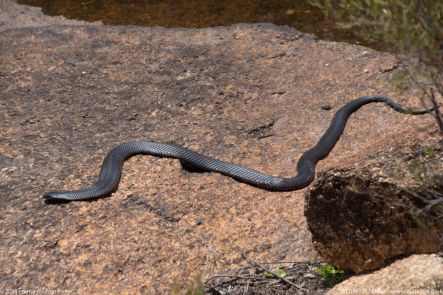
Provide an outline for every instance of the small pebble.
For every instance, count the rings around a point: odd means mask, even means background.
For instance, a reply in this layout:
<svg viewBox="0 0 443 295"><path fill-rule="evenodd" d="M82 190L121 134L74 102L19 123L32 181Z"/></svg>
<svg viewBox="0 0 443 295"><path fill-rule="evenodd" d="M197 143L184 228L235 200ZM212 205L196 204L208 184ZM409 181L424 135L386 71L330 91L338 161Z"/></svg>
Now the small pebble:
<svg viewBox="0 0 443 295"><path fill-rule="evenodd" d="M332 108L332 106L330 105L322 105L321 108L323 110L331 110Z"/></svg>

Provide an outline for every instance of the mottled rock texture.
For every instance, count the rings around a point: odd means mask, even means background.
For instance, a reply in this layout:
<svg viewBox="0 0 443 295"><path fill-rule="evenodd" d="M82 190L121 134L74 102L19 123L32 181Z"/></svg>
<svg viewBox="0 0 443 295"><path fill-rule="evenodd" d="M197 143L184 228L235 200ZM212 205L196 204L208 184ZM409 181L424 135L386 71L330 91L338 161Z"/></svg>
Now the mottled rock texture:
<svg viewBox="0 0 443 295"><path fill-rule="evenodd" d="M76 20L67 19L62 16L50 16L43 14L40 7L34 7L17 4L14 0L0 0L0 31L20 27L30 27L48 25L62 25L66 24L73 25L79 25L90 24L100 25L102 22L88 22Z"/></svg>
<svg viewBox="0 0 443 295"><path fill-rule="evenodd" d="M345 270L359 273L379 268L396 258L418 253L438 253L443 247L443 147L435 141L433 145L428 141L429 145L422 144L412 147L398 146L393 150L372 155L373 159L346 169L332 169L321 174L318 181L308 192L306 196L305 213L315 246L321 256L334 265Z"/></svg>
<svg viewBox="0 0 443 295"><path fill-rule="evenodd" d="M435 255L414 255L404 259L399 260L382 269L372 273L353 277L337 285L327 293L327 295L350 294L440 294L443 289L443 258Z"/></svg>
<svg viewBox="0 0 443 295"><path fill-rule="evenodd" d="M193 30L131 27L82 26L54 26L5 30L0 35L0 201L0 288L42 288L70 290L80 294L103 293L126 294L165 294L173 287L190 285L197 277L206 278L217 271L238 266L242 250L254 250L249 257L261 261L289 260L298 261L318 259L303 213L305 191L274 193L257 189L216 174L192 174L181 169L178 161L145 156L135 157L125 163L119 190L112 197L95 201L53 205L44 203L42 193L48 190L80 188L96 180L101 162L107 152L118 143L131 140L152 140L180 144L222 160L235 162L273 175L292 176L300 154L314 145L324 132L338 107L358 96L373 94L388 94L401 104L419 105L412 92L401 94L388 91L388 79L403 67L392 55L346 44L321 41L290 28L264 24ZM318 170L364 162L369 156L404 141L407 135L408 142L420 141L417 134L427 135L432 118L400 115L381 105L370 105L365 107L350 119L344 135L328 159L318 165ZM326 104L332 106L330 112L321 108Z"/></svg>

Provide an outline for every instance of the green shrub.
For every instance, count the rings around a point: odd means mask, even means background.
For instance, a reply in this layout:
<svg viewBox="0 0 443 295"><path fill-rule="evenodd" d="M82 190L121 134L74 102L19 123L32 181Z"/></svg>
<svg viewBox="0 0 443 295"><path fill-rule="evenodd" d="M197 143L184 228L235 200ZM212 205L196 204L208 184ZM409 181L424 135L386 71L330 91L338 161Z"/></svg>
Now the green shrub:
<svg viewBox="0 0 443 295"><path fill-rule="evenodd" d="M368 41L388 44L398 52L418 59L419 63L417 67L408 69L409 81L420 87L424 96L428 98L432 104L436 106L434 91L439 92L443 97L443 0L308 0L311 4L320 8L326 16L333 18L340 27L351 29L355 34ZM435 117L443 137L443 118L439 111L435 111Z"/></svg>
<svg viewBox="0 0 443 295"><path fill-rule="evenodd" d="M321 265L315 269L315 273L316 273L324 279L323 283L325 287L330 288L338 283L343 280L343 276L344 272L341 270L333 267L332 265L328 264L323 264Z"/></svg>

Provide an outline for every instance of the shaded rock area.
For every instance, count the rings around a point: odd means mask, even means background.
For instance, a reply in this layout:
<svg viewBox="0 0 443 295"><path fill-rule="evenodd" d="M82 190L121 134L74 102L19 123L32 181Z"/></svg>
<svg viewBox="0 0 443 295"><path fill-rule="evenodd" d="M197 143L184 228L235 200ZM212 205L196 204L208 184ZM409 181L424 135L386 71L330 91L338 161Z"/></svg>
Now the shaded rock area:
<svg viewBox="0 0 443 295"><path fill-rule="evenodd" d="M274 193L257 189L216 174L195 174L184 171L176 160L150 157L134 157L126 162L118 191L108 198L95 201L52 205L44 203L41 193L50 190L79 188L95 182L104 155L116 144L131 140L151 140L176 143L222 160L238 163L273 175L292 176L300 154L314 145L325 131L335 111L346 102L358 96L381 93L391 95L399 103L411 106L420 105L413 92L401 94L388 91L388 79L403 66L392 55L345 44L321 41L290 28L259 24L195 30L130 27L86 26L58 26L12 29L0 32L0 201L0 240L1 288L35 289L40 288L68 290L80 294L103 293L122 294L165 294L178 284L184 290L196 280L229 268L242 266L241 252L249 250L251 259L263 261L315 261L320 259L312 244L303 211L305 191ZM318 165L318 171L364 162L368 157L405 141L414 142L420 136L427 137L432 118L400 115L381 105L368 105L349 120L345 134L329 157ZM329 112L321 107L326 105L333 107Z"/></svg>
<svg viewBox="0 0 443 295"><path fill-rule="evenodd" d="M372 273L353 277L337 285L325 294L331 295L346 294L438 294L442 292L443 288L443 258L434 254L432 255L414 255L404 259L396 261L387 267Z"/></svg>
<svg viewBox="0 0 443 295"><path fill-rule="evenodd" d="M436 253L443 249L443 145L428 142L429 145L420 144L414 147L397 147L392 150L372 155L373 159L346 169L333 169L319 174L319 180L307 194L305 210L309 228L313 236L314 244L320 255L330 263L345 270L359 273L379 268L396 258L412 254L429 253Z"/></svg>

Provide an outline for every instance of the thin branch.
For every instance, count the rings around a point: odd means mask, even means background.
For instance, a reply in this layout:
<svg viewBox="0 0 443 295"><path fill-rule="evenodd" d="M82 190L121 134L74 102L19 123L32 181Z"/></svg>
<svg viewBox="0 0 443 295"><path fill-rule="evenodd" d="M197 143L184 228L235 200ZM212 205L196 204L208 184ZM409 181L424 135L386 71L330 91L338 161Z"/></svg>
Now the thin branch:
<svg viewBox="0 0 443 295"><path fill-rule="evenodd" d="M230 278L233 279L228 281L231 282L237 280L268 280L267 278L257 277L244 276L226 275L214 275L205 281L205 284L209 284L207 283L217 278L222 278L227 277L225 278ZM222 282L225 283L227 282Z"/></svg>
<svg viewBox="0 0 443 295"><path fill-rule="evenodd" d="M417 86L421 89L425 96L428 96L430 101L432 104L434 112L434 116L436 120L440 130L441 135L443 136L443 121L441 113L438 105L436 101L435 96L434 89L430 87L430 92L428 92L426 88L420 83L412 73L408 70L407 73L409 77L414 83ZM436 87L439 93L443 96L443 86L438 82L436 76L431 70L430 75L431 73L431 78L435 87ZM423 97L420 97L421 102L424 107L426 107L425 101L424 101Z"/></svg>
<svg viewBox="0 0 443 295"><path fill-rule="evenodd" d="M406 71L408 75L410 80L412 80L412 81L416 86L420 88L424 95L425 96L429 95L427 90L426 89L416 78L413 74L412 74L410 69L406 69L408 70ZM423 97L421 95L420 98L419 98L423 106L423 107L427 108L426 104Z"/></svg>
<svg viewBox="0 0 443 295"><path fill-rule="evenodd" d="M292 261L275 261L273 262L259 262L259 263L264 265L269 264L296 264L300 262Z"/></svg>
<svg viewBox="0 0 443 295"><path fill-rule="evenodd" d="M427 205L423 208L422 208L415 210L419 213L426 212L426 213L430 211L435 206L443 203L443 195L439 192L431 189L427 189L427 190L430 195L428 195L423 192L420 193L406 188L405 191L406 192L412 196L418 199L419 199ZM408 206L402 206L405 207L410 207Z"/></svg>
<svg viewBox="0 0 443 295"><path fill-rule="evenodd" d="M441 82L437 81L437 78L434 73L431 73L431 77L437 89L441 96L443 96L443 86L439 83Z"/></svg>
<svg viewBox="0 0 443 295"><path fill-rule="evenodd" d="M434 111L435 111L435 115L440 131L440 132L443 137L443 123L441 113L439 109L439 107L436 101L434 91L432 87L430 90L431 94L430 99L433 105Z"/></svg>
<svg viewBox="0 0 443 295"><path fill-rule="evenodd" d="M436 26L434 24L429 18L428 14L424 11L425 7L423 1L419 1L417 9L415 11L415 15L422 24L426 31L436 40L438 40L438 30Z"/></svg>
<svg viewBox="0 0 443 295"><path fill-rule="evenodd" d="M410 68L407 68L407 71L406 71L409 77L414 83L416 86L420 88L425 95L429 95L429 94L425 86L427 85L423 82L420 82L416 76L414 74ZM417 69L417 72L422 70L421 66L423 65L423 63L413 67ZM425 68L426 70L426 65Z"/></svg>
<svg viewBox="0 0 443 295"><path fill-rule="evenodd" d="M250 265L258 268L273 275L273 276L286 283L294 287L298 290L301 291L306 291L300 286L295 284L283 277L270 270L266 267L257 262L254 261L247 258L245 252L244 253L243 251L242 256Z"/></svg>

